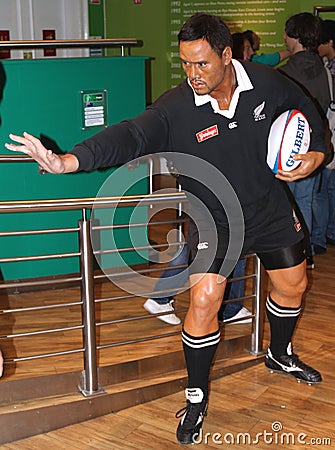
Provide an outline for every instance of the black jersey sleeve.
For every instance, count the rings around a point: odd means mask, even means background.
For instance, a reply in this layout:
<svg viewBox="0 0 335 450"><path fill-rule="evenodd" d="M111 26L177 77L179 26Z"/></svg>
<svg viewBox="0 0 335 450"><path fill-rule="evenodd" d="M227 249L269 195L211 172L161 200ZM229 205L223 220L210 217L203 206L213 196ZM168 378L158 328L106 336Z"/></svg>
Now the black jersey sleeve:
<svg viewBox="0 0 335 450"><path fill-rule="evenodd" d="M157 108L147 108L143 113L133 119L126 120L111 126L78 144L69 152L78 158L79 164L78 171L91 171L99 168L103 168L115 166L123 164L144 155L161 151L166 150L168 146L168 122L165 118L163 113Z"/></svg>

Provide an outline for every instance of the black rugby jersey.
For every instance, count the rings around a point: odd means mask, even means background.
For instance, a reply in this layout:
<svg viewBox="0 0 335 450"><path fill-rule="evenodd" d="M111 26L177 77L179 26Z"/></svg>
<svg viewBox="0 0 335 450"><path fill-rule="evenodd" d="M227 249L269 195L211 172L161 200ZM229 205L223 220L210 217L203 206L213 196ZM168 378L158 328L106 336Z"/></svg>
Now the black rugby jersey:
<svg viewBox="0 0 335 450"><path fill-rule="evenodd" d="M278 181L268 167L266 162L268 134L272 123L279 114L289 109L298 109L306 115L312 129L310 150L325 153L324 132L322 121L312 102L297 85L273 69L256 63L238 62L234 61L234 65L241 64L240 68L250 80L253 88L240 93L234 115L230 119L214 112L210 102L200 106L195 105L193 90L185 79L181 84L165 93L141 114L134 118L112 126L79 144L71 151L79 160L79 170L90 171L97 168L120 165L140 156L160 152L177 152L198 157L214 165L227 179L234 189L243 207L258 201L267 194ZM184 190L193 194L205 202L212 211L218 207L216 200L206 188L190 178L181 176L180 181ZM182 174L191 169L176 166Z"/></svg>

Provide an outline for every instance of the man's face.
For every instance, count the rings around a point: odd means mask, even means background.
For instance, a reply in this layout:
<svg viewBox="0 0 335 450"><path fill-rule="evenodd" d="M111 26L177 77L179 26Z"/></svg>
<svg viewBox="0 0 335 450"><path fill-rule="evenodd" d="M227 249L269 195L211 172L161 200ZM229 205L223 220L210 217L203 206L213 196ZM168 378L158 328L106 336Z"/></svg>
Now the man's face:
<svg viewBox="0 0 335 450"><path fill-rule="evenodd" d="M254 50L253 50L249 40L247 39L244 40L243 53L243 60L246 61L250 61L252 56L255 53Z"/></svg>
<svg viewBox="0 0 335 450"><path fill-rule="evenodd" d="M319 56L323 58L324 57L327 55L329 48L329 43L323 43L318 46L318 50Z"/></svg>
<svg viewBox="0 0 335 450"><path fill-rule="evenodd" d="M283 36L283 38L285 42L287 50L291 53L293 53L298 41L297 39L290 37L285 32Z"/></svg>
<svg viewBox="0 0 335 450"><path fill-rule="evenodd" d="M253 49L255 52L259 50L260 48L260 37L255 33L253 33L252 36L254 43Z"/></svg>
<svg viewBox="0 0 335 450"><path fill-rule="evenodd" d="M334 46L334 42L331 38L328 42L323 43L318 46L318 52L320 57L322 58L326 57L328 60L329 61L334 58L335 54Z"/></svg>
<svg viewBox="0 0 335 450"><path fill-rule="evenodd" d="M195 92L199 95L211 94L214 91L220 86L225 76L226 68L231 60L231 51L230 47L226 47L220 57L217 53L213 51L209 43L204 39L192 41L181 41L179 49L183 68Z"/></svg>

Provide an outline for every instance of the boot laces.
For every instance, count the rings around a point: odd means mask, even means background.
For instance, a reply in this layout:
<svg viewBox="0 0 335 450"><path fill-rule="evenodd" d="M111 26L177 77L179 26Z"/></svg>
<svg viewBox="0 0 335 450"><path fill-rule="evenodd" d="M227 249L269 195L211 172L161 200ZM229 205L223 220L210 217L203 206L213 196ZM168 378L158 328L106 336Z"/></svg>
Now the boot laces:
<svg viewBox="0 0 335 450"><path fill-rule="evenodd" d="M186 406L182 408L176 413L175 418L179 418L185 415L183 422L183 426L185 426L185 428L192 428L197 424L200 414L205 417L206 413L204 409L204 407L203 402L199 403L192 403L188 400Z"/></svg>

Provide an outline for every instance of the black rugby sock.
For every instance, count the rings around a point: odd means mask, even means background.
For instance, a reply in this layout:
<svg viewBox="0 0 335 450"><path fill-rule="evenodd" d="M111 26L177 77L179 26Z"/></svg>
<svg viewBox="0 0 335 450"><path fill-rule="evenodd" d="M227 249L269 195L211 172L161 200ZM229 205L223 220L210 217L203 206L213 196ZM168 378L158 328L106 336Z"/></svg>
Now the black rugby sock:
<svg viewBox="0 0 335 450"><path fill-rule="evenodd" d="M190 336L183 328L182 333L182 339L188 375L188 388L201 388L204 394L204 398L208 399L208 387L210 368L215 352L220 341L220 329L213 333L199 337Z"/></svg>
<svg viewBox="0 0 335 450"><path fill-rule="evenodd" d="M274 302L269 295L266 304L266 311L270 326L271 335L270 350L273 356L278 357L287 354L290 348L289 345L291 342L294 331L301 312L301 306L297 308L282 307Z"/></svg>

